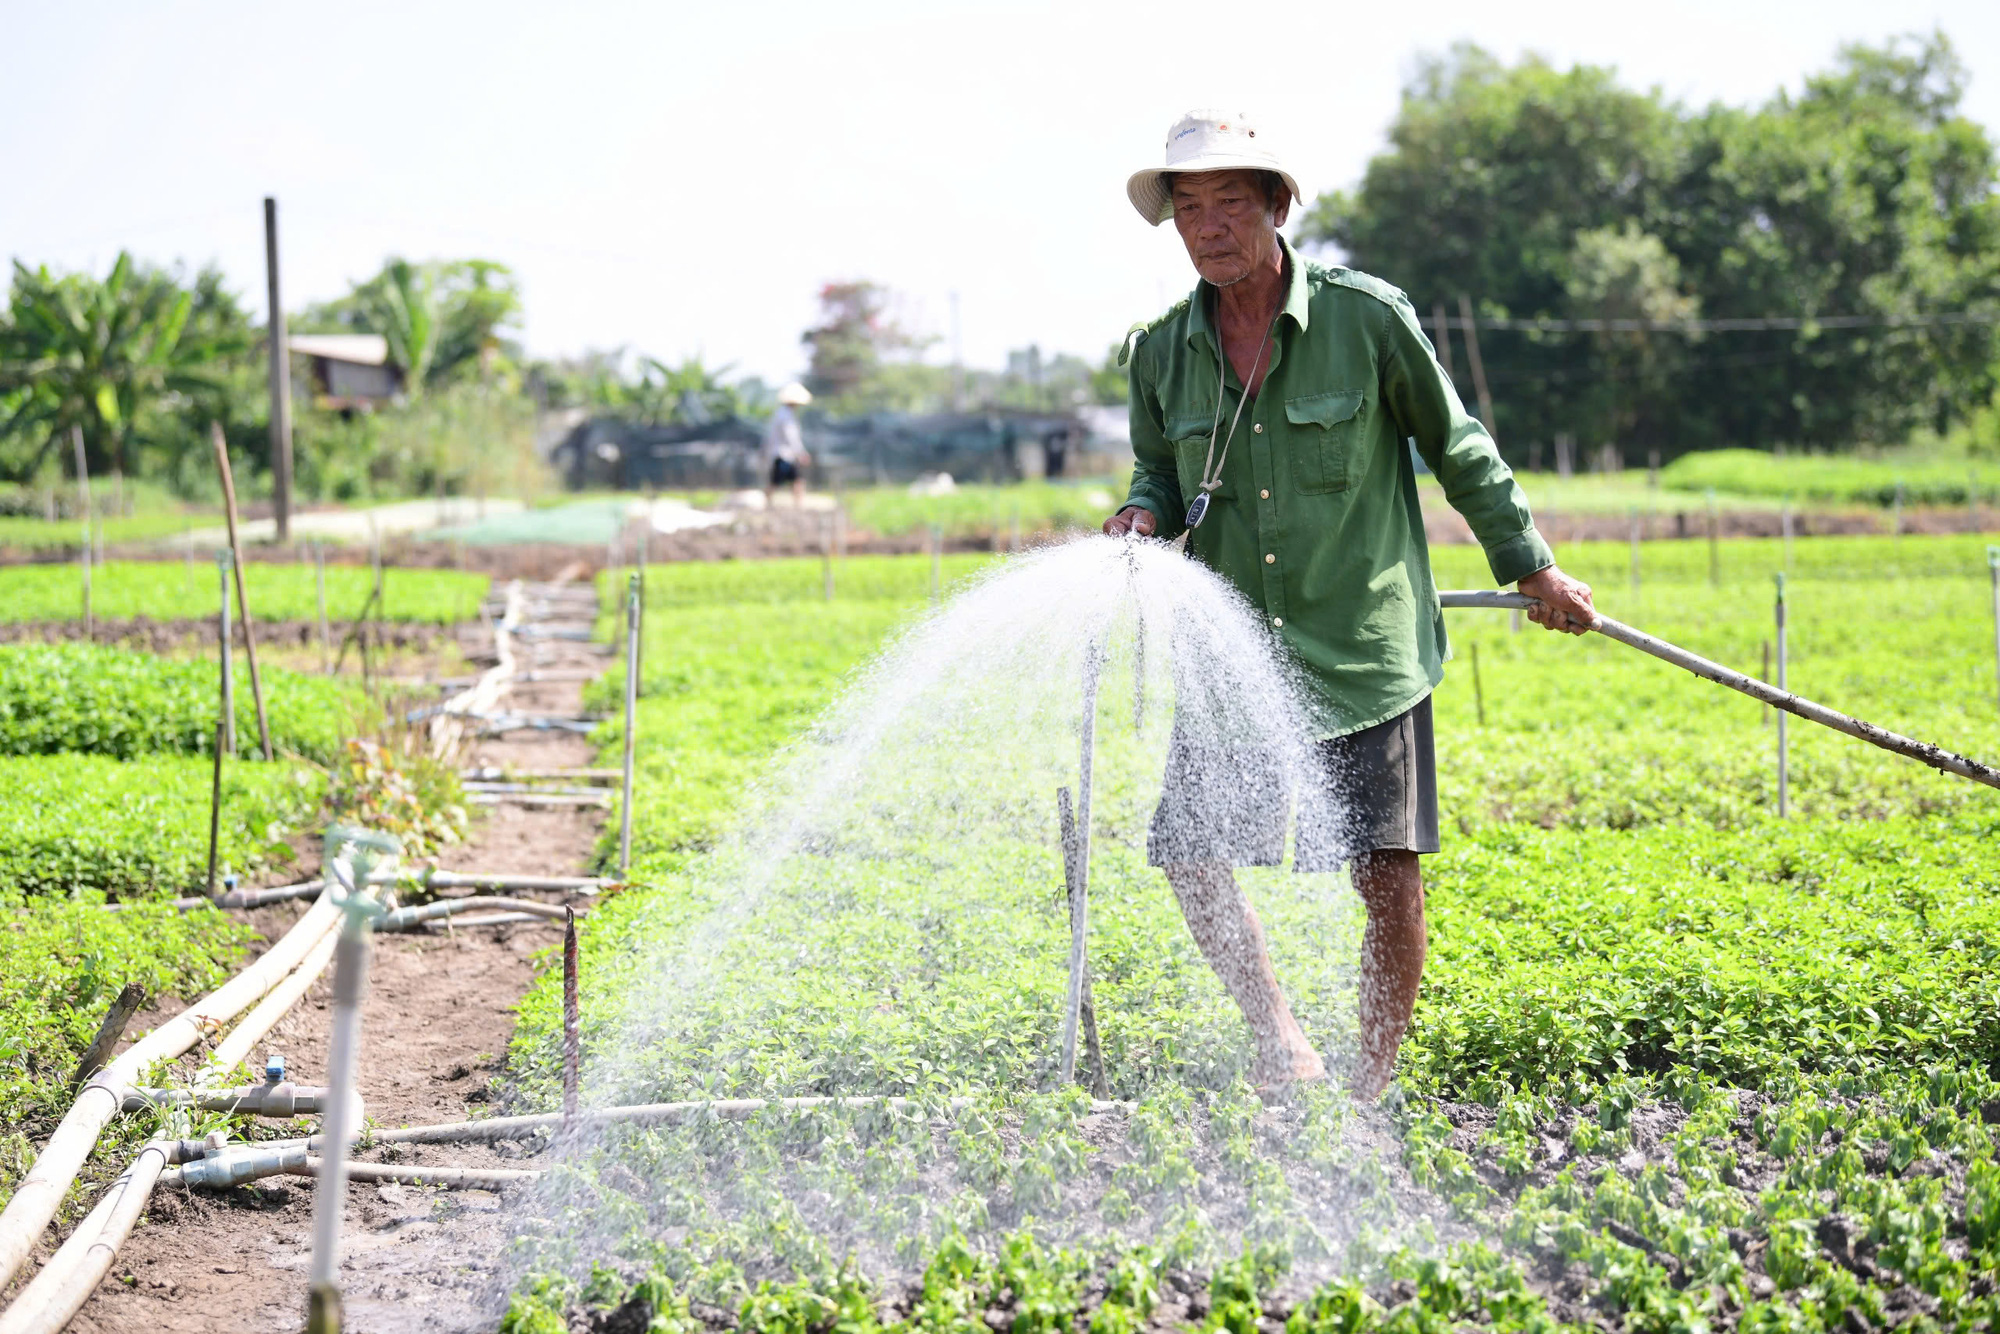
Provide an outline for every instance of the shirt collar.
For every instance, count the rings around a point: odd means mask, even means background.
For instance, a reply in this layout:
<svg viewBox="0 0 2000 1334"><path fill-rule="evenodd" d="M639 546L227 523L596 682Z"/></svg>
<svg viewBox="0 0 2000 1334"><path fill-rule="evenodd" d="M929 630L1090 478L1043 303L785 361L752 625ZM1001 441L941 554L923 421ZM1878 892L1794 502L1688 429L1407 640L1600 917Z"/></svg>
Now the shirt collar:
<svg viewBox="0 0 2000 1334"><path fill-rule="evenodd" d="M1286 261L1288 276L1286 296L1279 315L1289 317L1301 333L1306 331L1309 321L1309 293L1304 263L1288 240L1281 235L1278 239ZM1191 345L1198 334L1216 342L1208 312L1216 288L1204 280L1199 280L1191 298L1187 326L1187 340Z"/></svg>

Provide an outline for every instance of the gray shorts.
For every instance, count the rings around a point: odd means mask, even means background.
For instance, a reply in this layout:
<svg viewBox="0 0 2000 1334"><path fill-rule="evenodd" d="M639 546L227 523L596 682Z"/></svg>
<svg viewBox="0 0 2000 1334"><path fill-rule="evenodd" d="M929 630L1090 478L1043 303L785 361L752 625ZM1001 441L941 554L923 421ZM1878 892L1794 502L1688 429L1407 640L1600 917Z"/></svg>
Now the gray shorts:
<svg viewBox="0 0 2000 1334"><path fill-rule="evenodd" d="M1440 849L1431 699L1427 696L1403 714L1355 733L1314 743L1308 778L1298 796L1299 819L1293 869L1303 872L1333 871L1360 852L1402 850L1431 855ZM1290 781L1271 752L1196 746L1177 734L1171 739L1162 796L1149 829L1148 856L1151 865L1220 861L1233 866L1280 865L1293 803Z"/></svg>

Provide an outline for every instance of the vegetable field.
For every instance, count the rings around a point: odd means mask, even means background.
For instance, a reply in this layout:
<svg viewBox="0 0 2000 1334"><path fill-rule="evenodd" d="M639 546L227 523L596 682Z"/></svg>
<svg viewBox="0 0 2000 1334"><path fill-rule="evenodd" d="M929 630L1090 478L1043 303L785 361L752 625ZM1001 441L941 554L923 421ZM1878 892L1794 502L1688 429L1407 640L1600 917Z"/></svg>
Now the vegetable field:
<svg viewBox="0 0 2000 1334"><path fill-rule="evenodd" d="M219 580L211 557L190 562L109 561L92 571L92 611L100 619L147 617L156 620L215 618L219 604ZM454 571L393 569L384 580L385 620L443 625L474 620L488 583L485 576ZM79 565L72 563L0 567L0 623L74 620L83 615L83 585ZM245 583L252 616L267 620L312 621L319 615L314 566L252 562L245 565ZM373 574L365 565L329 565L326 570L327 613L336 621L358 615L372 588Z"/></svg>
<svg viewBox="0 0 2000 1334"><path fill-rule="evenodd" d="M1445 851L1428 862L1432 953L1396 1091L1380 1111L1319 1089L1267 1110L1248 1089L1242 1023L1194 948L1164 883L1123 831L1142 826L1157 780L1100 790L1092 891L1094 1001L1115 1110L1052 1082L1068 932L1050 859L1053 813L1038 806L977 847L891 848L858 826L825 843L811 875L787 865L757 903L715 902L713 871L760 785L783 785L797 739L853 670L927 602L927 560L846 561L827 603L817 562L658 567L649 574L633 889L606 902L584 931L585 1044L612 1046L662 957L682 960L681 1001L637 1014L643 1036L586 1087L592 1101L899 1093L909 1106L791 1110L606 1136L527 1235L507 1329L538 1332L615 1319L795 1330L1137 1328L1151 1321L1238 1331L1586 1327L1667 1331L1987 1327L2000 1255L1999 1083L2000 796L1793 721L1790 818L1775 814L1775 730L1759 705L1602 640L1511 631L1506 613L1448 612L1456 658L1436 700ZM1982 545L1968 538L1723 542L1713 577L1704 545L1646 544L1634 590L1626 546L1561 551L1610 613L1739 669L1760 672L1777 571L1790 561L1791 688L1834 707L1989 760L2000 753L1989 587ZM1362 918L1344 890L1272 870L1245 874L1300 1020L1329 1054L1351 1048L1352 946ZM512 1057L515 1101L545 1109L557 1102L560 976L550 972L526 999ZM1441 587L1486 587L1474 550L1437 550ZM1000 785L951 800L1004 806Z"/></svg>

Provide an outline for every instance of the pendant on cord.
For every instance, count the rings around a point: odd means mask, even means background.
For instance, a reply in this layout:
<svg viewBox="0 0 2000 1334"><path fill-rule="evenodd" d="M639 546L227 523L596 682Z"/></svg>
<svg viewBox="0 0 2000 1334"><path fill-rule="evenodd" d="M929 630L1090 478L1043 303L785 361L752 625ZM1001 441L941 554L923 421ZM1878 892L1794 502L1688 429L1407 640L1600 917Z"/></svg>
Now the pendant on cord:
<svg viewBox="0 0 2000 1334"><path fill-rule="evenodd" d="M1209 508L1211 496L1206 491L1196 497L1186 513L1185 526L1191 530L1198 527L1204 519Z"/></svg>

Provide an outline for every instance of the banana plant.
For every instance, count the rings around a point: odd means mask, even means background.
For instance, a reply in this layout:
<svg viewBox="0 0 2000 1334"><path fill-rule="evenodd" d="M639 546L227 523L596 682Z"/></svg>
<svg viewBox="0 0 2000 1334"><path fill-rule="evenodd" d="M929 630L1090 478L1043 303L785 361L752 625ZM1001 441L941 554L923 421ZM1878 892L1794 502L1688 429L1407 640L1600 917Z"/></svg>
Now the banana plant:
<svg viewBox="0 0 2000 1334"><path fill-rule="evenodd" d="M162 408L212 408L222 395L224 364L249 346L248 324L213 273L203 273L190 288L165 271L139 266L123 252L102 282L86 274L60 274L15 263L8 307L0 316L0 440L25 442L29 451L0 465L20 476L32 475L75 427L82 429L92 466L132 471L132 447L147 411Z"/></svg>

